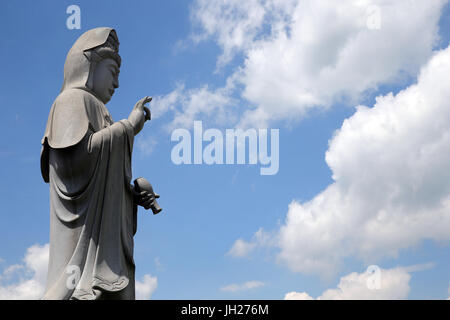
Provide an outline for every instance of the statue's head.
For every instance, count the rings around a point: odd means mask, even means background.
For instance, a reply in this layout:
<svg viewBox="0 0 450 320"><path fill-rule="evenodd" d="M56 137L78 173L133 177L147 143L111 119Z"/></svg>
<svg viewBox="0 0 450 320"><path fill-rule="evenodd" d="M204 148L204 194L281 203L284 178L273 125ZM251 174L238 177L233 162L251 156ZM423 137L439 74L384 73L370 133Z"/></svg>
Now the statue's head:
<svg viewBox="0 0 450 320"><path fill-rule="evenodd" d="M90 57L92 69L87 82L87 86L91 89L102 102L106 104L111 98L115 91L119 86L118 78L120 69L121 60L118 54L118 41L114 31L112 31L109 36L107 42L103 45L90 50L92 51Z"/></svg>
<svg viewBox="0 0 450 320"><path fill-rule="evenodd" d="M102 101L106 104L111 98L115 89L119 87L118 77L121 63L121 59L118 52L119 46L119 42L115 30L110 28L96 28L88 31L79 37L67 55L64 71L64 82L62 90L73 88L79 88L86 89L92 92Z"/></svg>

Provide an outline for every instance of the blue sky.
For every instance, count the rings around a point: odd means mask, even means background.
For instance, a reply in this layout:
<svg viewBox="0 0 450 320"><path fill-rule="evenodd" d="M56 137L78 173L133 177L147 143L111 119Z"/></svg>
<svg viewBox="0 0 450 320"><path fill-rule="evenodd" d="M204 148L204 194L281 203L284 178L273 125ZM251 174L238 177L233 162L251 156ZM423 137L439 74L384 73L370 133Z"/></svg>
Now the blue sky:
<svg viewBox="0 0 450 320"><path fill-rule="evenodd" d="M64 59L73 42L86 30L104 25L117 29L122 59L120 86L107 106L115 120L126 118L137 100L147 95L155 97L150 106L154 116L137 138L133 158L133 175L147 177L161 197L159 202L164 211L156 217L140 209L135 244L137 279L154 299L283 299L288 292L303 293L315 298L356 297L354 284L365 282L365 270L370 264L381 267L382 289L366 290L368 298L444 299L448 297L450 261L448 248L450 220L446 199L450 196L450 180L446 180L448 144L444 138L449 131L448 78L440 79L440 70L447 70L450 8L446 1L345 1L337 7L332 2L284 1L198 1L3 1L0 5L0 60L4 62L0 78L2 114L0 157L2 174L0 212L0 298L36 278L38 288L42 281L36 274L46 273L25 257L33 256L33 249L48 243L49 223L48 185L41 180L39 165L40 145L51 104L61 89ZM261 176L256 165L174 165L171 160L171 133L174 128L192 129L193 120L202 120L204 128L279 128L280 168L276 175ZM81 8L81 30L68 30L66 8L74 3ZM145 274L158 282L145 283ZM423 85L416 79L423 69ZM393 92L391 99L375 99ZM21 271L13 273L11 267L17 265ZM415 121L414 114L424 121Z"/></svg>

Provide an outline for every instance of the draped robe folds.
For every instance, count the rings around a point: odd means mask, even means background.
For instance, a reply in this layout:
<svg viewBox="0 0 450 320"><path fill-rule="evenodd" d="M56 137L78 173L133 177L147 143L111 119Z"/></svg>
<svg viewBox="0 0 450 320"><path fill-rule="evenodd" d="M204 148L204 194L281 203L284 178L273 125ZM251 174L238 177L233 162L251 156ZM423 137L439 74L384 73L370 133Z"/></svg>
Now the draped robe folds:
<svg viewBox="0 0 450 320"><path fill-rule="evenodd" d="M131 182L131 159L134 136L133 128L127 119L114 123L104 104L92 93L84 88L72 88L62 91L53 104L44 137L41 158L41 169L44 180L50 184L50 253L47 286L43 299L97 299L98 289L105 295L112 293L121 293L121 299L134 299L134 284L133 237L136 230L136 216L137 208L133 201Z"/></svg>

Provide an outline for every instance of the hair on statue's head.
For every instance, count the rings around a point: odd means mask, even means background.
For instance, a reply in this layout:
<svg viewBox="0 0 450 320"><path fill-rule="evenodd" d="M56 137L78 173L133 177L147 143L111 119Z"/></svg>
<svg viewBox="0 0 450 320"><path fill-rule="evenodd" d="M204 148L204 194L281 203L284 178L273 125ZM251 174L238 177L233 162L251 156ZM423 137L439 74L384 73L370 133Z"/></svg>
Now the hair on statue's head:
<svg viewBox="0 0 450 320"><path fill-rule="evenodd" d="M111 31L110 35L108 37L107 41L102 45L97 47L90 50L91 53L90 57L91 61L98 62L104 59L108 59L109 58L114 60L120 68L121 64L121 58L119 54L119 42L115 31Z"/></svg>

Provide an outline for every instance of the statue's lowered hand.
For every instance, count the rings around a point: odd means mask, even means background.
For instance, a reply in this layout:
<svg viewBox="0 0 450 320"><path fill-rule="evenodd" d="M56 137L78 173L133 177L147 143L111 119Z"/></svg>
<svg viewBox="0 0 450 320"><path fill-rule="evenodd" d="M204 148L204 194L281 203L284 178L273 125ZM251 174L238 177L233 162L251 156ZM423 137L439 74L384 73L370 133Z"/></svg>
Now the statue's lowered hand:
<svg viewBox="0 0 450 320"><path fill-rule="evenodd" d="M133 191L135 196L135 200L138 205L143 206L146 210L151 209L153 214L157 214L163 210L159 205L156 199L160 197L157 193L155 193L151 184L144 178L140 177L134 181L134 186Z"/></svg>
<svg viewBox="0 0 450 320"><path fill-rule="evenodd" d="M146 97L138 101L135 105L133 109L128 118L128 120L131 124L132 125L134 130L134 134L137 135L142 129L144 125L145 121L150 120L151 118L151 114L149 109L145 106L144 105L152 100L152 97L146 96Z"/></svg>
<svg viewBox="0 0 450 320"><path fill-rule="evenodd" d="M134 196L134 200L136 204L143 207L147 210L150 209L151 205L153 205L155 200L158 196L152 194L147 191L141 191L139 192L135 190L133 190Z"/></svg>

